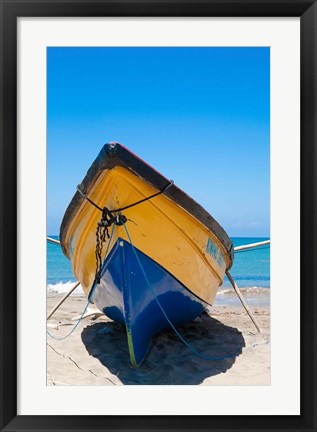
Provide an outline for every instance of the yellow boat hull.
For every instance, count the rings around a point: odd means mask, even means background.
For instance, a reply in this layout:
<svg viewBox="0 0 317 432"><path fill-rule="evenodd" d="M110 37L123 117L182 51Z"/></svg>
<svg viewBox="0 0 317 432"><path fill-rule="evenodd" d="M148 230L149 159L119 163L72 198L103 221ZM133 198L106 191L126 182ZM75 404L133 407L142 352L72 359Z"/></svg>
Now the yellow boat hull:
<svg viewBox="0 0 317 432"><path fill-rule="evenodd" d="M126 224L133 242L134 246L153 259L173 275L197 296L209 304L213 303L218 288L221 284L229 261L219 241L213 234L194 218L163 195L159 195L152 199L122 212L129 219ZM84 292L88 295L94 281L96 266L95 248L96 244L96 227L101 217L100 211L89 203L83 201L83 205L69 227L64 243L70 245L71 259L75 277L81 282ZM110 209L123 207L129 204L140 200L158 191L122 167L117 167L102 174L90 192L89 196L92 201ZM113 238L113 245L118 238L122 238L128 241L127 235L123 226L115 226ZM209 251L211 243L216 252L213 256Z"/></svg>

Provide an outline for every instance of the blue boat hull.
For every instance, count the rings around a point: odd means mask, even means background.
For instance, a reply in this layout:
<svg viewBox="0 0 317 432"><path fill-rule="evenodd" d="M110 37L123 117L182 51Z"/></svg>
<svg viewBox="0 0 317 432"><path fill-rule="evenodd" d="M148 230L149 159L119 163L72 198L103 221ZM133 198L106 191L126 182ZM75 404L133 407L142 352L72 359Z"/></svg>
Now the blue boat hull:
<svg viewBox="0 0 317 432"><path fill-rule="evenodd" d="M131 244L122 239L118 239L103 264L101 275L100 284L94 285L91 291L91 298L98 308L113 320L126 326L127 336L132 366L139 366L148 351L152 337L159 332L171 327L156 301L158 300L172 324L178 326L192 320L204 311L207 304L196 296L168 272L153 260L134 247L133 251ZM147 282L135 254L135 250L148 280ZM149 282L155 295L151 290L148 283Z"/></svg>

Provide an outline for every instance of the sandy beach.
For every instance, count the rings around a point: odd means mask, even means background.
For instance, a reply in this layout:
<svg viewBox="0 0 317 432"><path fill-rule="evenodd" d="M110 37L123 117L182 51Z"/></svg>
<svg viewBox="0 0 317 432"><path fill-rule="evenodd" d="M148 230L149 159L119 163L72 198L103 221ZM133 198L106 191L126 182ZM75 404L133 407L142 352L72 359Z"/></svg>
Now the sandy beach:
<svg viewBox="0 0 317 432"><path fill-rule="evenodd" d="M47 385L220 385L270 385L270 315L268 306L251 307L263 330L262 334L258 333L242 306L231 306L221 305L212 307L194 321L179 329L183 337L199 352L209 357L223 357L229 354L236 354L231 358L218 361L205 360L195 355L184 345L173 331L165 331L154 338L151 350L142 365L136 370L130 366L125 329L100 313L92 304L87 311L92 314L83 319L73 333L64 340L56 340L47 336ZM48 322L48 329L51 334L60 338L69 333L85 306L87 300L83 297L69 297ZM47 299L47 309L49 312L59 299L58 295Z"/></svg>

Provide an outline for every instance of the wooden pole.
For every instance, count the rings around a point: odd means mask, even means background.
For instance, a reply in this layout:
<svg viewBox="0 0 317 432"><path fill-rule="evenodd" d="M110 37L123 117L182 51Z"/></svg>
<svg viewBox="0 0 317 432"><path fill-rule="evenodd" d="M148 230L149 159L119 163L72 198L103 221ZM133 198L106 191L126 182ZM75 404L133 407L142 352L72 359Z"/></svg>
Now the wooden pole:
<svg viewBox="0 0 317 432"><path fill-rule="evenodd" d="M249 249L254 248L268 244L270 244L270 240L266 240L266 241L259 242L251 244L239 246L235 247L234 250L236 252L244 250L248 250Z"/></svg>
<svg viewBox="0 0 317 432"><path fill-rule="evenodd" d="M78 280L72 287L62 298L56 305L49 314L48 313L47 320L48 320L62 304L69 296L80 284L80 283Z"/></svg>
<svg viewBox="0 0 317 432"><path fill-rule="evenodd" d="M60 241L49 237L47 237L47 241L54 244L60 245Z"/></svg>
<svg viewBox="0 0 317 432"><path fill-rule="evenodd" d="M227 269L226 274L230 282L239 298L243 306L254 324L257 329L259 333L262 333L262 330L259 324L249 308L242 295L239 289L228 270Z"/></svg>

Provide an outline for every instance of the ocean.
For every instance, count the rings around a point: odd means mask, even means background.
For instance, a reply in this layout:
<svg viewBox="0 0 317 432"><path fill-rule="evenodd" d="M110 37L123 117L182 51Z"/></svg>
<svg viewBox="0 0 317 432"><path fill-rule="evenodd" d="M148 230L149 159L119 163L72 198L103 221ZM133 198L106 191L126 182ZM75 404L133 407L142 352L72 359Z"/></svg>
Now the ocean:
<svg viewBox="0 0 317 432"><path fill-rule="evenodd" d="M270 245L266 245L258 248L235 253L234 262L230 272L235 281L250 305L265 305L269 304L270 282ZM59 245L47 243L47 294L51 296L67 292L75 281L69 260L64 256ZM240 303L236 295L232 289L229 281L226 277L223 284L220 288L217 295L215 304L228 304L232 305ZM234 247L259 242L269 239L261 237L236 237L232 239ZM75 290L74 295L78 295L82 294L81 288L79 287ZM57 240L59 236L49 236Z"/></svg>

